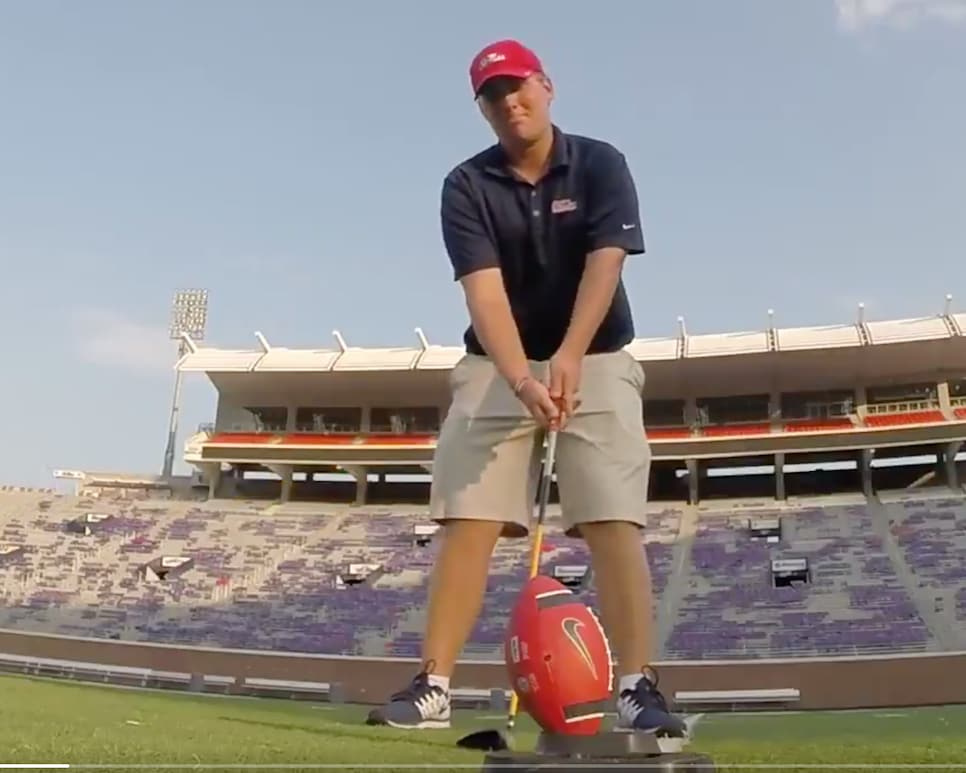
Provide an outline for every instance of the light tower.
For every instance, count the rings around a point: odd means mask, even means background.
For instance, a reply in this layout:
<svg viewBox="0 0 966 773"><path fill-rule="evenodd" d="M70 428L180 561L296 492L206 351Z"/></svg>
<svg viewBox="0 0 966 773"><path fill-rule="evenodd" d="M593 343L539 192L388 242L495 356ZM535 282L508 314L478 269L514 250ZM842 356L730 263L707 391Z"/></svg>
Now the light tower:
<svg viewBox="0 0 966 773"><path fill-rule="evenodd" d="M186 346L183 336L187 335L193 341L198 342L204 340L208 307L208 291L204 289L179 290L175 295L172 305L169 333L170 340L178 340L178 359L186 353ZM169 424L168 436L164 459L162 474L166 479L170 479L173 473L173 467L180 406L180 398L182 375L179 368L176 374Z"/></svg>

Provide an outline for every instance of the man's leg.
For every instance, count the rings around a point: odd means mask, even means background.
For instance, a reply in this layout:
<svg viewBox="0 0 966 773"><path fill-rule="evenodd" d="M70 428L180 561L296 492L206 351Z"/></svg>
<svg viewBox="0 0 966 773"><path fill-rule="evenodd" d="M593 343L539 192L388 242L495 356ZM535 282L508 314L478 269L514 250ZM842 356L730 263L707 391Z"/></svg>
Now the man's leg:
<svg viewBox="0 0 966 773"><path fill-rule="evenodd" d="M491 555L498 537L526 537L536 489L536 475L540 462L535 424L487 359L467 356L453 371L453 401L442 428L434 457L429 516L441 524L442 545L431 576L423 651L423 668L408 687L391 696L387 704L369 714L369 723L408 728L444 728L450 725L449 682L456 661L478 617L483 600Z"/></svg>
<svg viewBox="0 0 966 773"><path fill-rule="evenodd" d="M640 534L646 523L646 503L651 454L644 433L642 400L643 374L639 365L625 351L613 354L591 355L584 362L581 389L582 407L561 434L558 447L557 475L564 521L568 535L584 537L590 549L602 623L618 658L618 727L683 736L685 724L671 713L657 687L657 677L650 665L652 656L652 596L650 574Z"/></svg>
<svg viewBox="0 0 966 773"><path fill-rule="evenodd" d="M447 687L458 655L472 631L483 603L491 554L504 527L503 522L453 519L442 524L443 542L431 576L423 653L423 663L431 666L430 681L439 676L437 683Z"/></svg>
<svg viewBox="0 0 966 773"><path fill-rule="evenodd" d="M635 683L641 677L642 669L652 661L652 593L650 572L641 541L640 525L627 521L579 523L578 528L591 553L593 571L602 622L617 657L617 676L624 686Z"/></svg>

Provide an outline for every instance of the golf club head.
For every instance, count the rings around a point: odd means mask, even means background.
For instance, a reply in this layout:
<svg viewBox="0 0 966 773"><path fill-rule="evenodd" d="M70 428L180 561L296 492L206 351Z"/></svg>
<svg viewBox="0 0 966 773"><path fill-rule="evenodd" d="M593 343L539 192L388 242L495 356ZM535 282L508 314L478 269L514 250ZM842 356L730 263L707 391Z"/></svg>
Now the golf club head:
<svg viewBox="0 0 966 773"><path fill-rule="evenodd" d="M458 747L482 751L502 751L510 749L507 739L501 731L492 729L475 732L461 738L457 742Z"/></svg>
<svg viewBox="0 0 966 773"><path fill-rule="evenodd" d="M685 740L690 741L693 737L695 733L695 729L699 721L705 716L702 712L701 714L687 715L681 717L685 724L686 729Z"/></svg>

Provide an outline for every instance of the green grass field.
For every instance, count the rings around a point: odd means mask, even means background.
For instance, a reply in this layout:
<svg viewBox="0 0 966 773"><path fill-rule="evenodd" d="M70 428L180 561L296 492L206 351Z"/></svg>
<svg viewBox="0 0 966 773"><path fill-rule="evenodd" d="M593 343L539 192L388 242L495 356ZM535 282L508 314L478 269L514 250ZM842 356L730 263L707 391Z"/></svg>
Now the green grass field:
<svg viewBox="0 0 966 773"><path fill-rule="evenodd" d="M365 726L365 708L260 699L230 698L114 688L49 680L1 676L0 687L0 763L68 763L80 766L163 770L165 766L218 766L225 770L244 765L328 766L343 770L390 770L432 765L471 770L479 768L483 754L455 748L455 739L473 729L502 726L501 718L487 713L458 712L453 730L409 732ZM691 749L712 755L720 770L734 771L768 765L771 770L814 770L816 765L842 770L888 765L907 767L928 765L966 771L966 706L892 711L796 713L749 715L705 715L699 722ZM532 748L537 734L524 719L516 736L520 748Z"/></svg>

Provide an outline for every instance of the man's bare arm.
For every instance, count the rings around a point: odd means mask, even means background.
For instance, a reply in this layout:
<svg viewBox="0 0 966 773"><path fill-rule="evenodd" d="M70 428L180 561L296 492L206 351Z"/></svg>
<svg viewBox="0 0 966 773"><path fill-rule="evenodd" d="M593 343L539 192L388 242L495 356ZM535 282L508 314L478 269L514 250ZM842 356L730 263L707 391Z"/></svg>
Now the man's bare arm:
<svg viewBox="0 0 966 773"><path fill-rule="evenodd" d="M497 268L487 268L465 275L461 280L473 328L484 350L493 361L499 372L513 388L530 374L529 365L503 283L501 271Z"/></svg>
<svg viewBox="0 0 966 773"><path fill-rule="evenodd" d="M596 250L588 254L585 268L580 282L573 312L568 330L560 348L568 353L578 357L584 357L612 302L620 279L626 253L622 248L607 247Z"/></svg>

